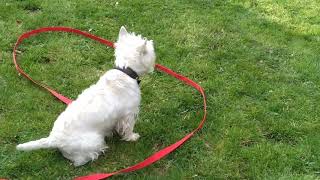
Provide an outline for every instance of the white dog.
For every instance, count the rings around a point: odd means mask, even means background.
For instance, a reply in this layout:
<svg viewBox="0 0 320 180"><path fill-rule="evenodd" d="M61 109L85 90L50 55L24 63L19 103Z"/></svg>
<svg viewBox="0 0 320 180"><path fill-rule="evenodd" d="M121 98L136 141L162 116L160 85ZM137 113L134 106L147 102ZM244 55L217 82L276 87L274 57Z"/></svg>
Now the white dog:
<svg viewBox="0 0 320 180"><path fill-rule="evenodd" d="M55 122L49 137L18 145L16 149L27 151L43 148L57 148L62 152L63 156L72 161L75 166L79 166L97 158L107 147L104 140L105 136L111 136L114 130L126 141L135 141L140 137L138 133L133 132L135 123L139 110L139 106L141 98L138 77L153 71L155 64L155 54L152 40L147 40L139 35L132 33L128 33L124 27L121 27L119 34L118 40L115 45L115 64L117 68L108 71L100 78L98 82L82 92L75 101L68 106L65 111L61 113Z"/></svg>

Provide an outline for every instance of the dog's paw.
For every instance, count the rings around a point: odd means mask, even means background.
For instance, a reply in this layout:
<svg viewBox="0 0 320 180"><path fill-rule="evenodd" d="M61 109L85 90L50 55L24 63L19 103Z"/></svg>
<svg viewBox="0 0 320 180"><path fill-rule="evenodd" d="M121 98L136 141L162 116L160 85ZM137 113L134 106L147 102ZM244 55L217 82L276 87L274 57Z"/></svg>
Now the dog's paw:
<svg viewBox="0 0 320 180"><path fill-rule="evenodd" d="M101 152L104 154L109 147L108 146L104 146L104 147L100 149L100 153Z"/></svg>
<svg viewBox="0 0 320 180"><path fill-rule="evenodd" d="M123 140L128 141L137 141L139 139L140 135L137 133L132 133L132 134L123 138Z"/></svg>
<svg viewBox="0 0 320 180"><path fill-rule="evenodd" d="M91 160L80 159L76 159L73 163L74 166L77 167L81 166L85 164Z"/></svg>

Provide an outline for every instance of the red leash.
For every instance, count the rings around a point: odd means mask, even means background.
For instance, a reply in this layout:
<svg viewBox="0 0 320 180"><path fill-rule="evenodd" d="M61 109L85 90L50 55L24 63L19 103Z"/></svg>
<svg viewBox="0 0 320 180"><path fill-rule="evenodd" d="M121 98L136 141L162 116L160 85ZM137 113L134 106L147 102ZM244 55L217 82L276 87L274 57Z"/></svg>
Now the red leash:
<svg viewBox="0 0 320 180"><path fill-rule="evenodd" d="M200 129L201 129L206 119L206 113L207 115L206 106L206 97L203 88L195 82L177 73L166 67L156 63L156 69L176 78L177 79L183 82L199 91L203 98L203 107L204 112L203 117L200 123L197 128L183 138L176 142L155 153L146 159L139 163L130 167L114 172L105 174L106 173L100 173L74 178L77 180L95 180L104 179L117 174L129 172L141 169L152 164L153 163L159 160L170 153L176 149L180 146L191 137ZM72 33L81 35L99 42L107 46L115 48L113 42L106 40L86 32L71 28L65 27L44 27L46 28L41 28L27 32L21 35L18 39L14 47L13 54L13 60L17 71L31 81L36 84L44 88L50 92L54 96L66 104L71 104L72 100L60 94L49 87L41 83L34 80L26 73L21 69L17 62L16 53L18 47L21 42L25 39L29 38L30 36L45 32L55 31Z"/></svg>

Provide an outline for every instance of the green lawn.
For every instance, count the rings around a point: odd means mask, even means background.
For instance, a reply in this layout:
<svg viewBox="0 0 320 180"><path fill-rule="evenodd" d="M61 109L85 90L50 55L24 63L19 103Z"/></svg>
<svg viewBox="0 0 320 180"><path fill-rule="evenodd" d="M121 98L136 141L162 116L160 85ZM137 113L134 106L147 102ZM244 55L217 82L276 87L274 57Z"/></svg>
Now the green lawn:
<svg viewBox="0 0 320 180"><path fill-rule="evenodd" d="M45 26L67 26L80 29L114 41L121 25L125 25L129 31L134 31L154 40L156 46L157 62L173 69L200 83L206 91L208 102L208 117L203 129L177 151L151 166L139 171L113 177L115 179L320 179L320 15L320 2L316 0L183 0L168 1L156 0L115 1L93 0L0 0L0 176L12 179L66 179L95 172L111 172L135 164L154 152L176 141L196 127L202 117L202 107L201 96L194 90L159 72L143 77L141 85L143 98L140 116L136 128L142 137L139 141L133 143L123 142L117 137L107 141L111 149L96 161L78 168L73 167L57 150L42 150L30 152L19 152L14 149L17 144L47 136L57 116L64 110L65 106L41 88L37 87L16 73L12 61L12 48L19 35L26 31ZM48 33L26 40L20 48L19 58L21 65L32 77L53 87L63 94L73 98L95 81L107 70L113 67L113 50L83 37L62 33Z"/></svg>

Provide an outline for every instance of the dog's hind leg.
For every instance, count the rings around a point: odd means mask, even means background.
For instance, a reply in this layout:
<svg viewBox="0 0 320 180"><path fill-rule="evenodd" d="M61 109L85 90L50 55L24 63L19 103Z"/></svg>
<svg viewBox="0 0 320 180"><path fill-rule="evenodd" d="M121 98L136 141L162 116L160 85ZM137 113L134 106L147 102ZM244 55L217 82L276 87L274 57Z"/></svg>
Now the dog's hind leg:
<svg viewBox="0 0 320 180"><path fill-rule="evenodd" d="M67 143L63 145L59 148L63 155L65 157L73 162L74 166L80 166L85 164L90 161L97 159L100 154L104 153L107 148L107 146L102 135L99 134L94 132L90 133L84 132L81 134L79 134L73 137L70 137L70 139L67 139Z"/></svg>
<svg viewBox="0 0 320 180"><path fill-rule="evenodd" d="M122 140L129 141L135 141L139 139L140 135L138 133L134 133L133 131L136 119L136 115L135 113L131 113L122 119L117 122L116 128L115 128L117 132L122 138Z"/></svg>

